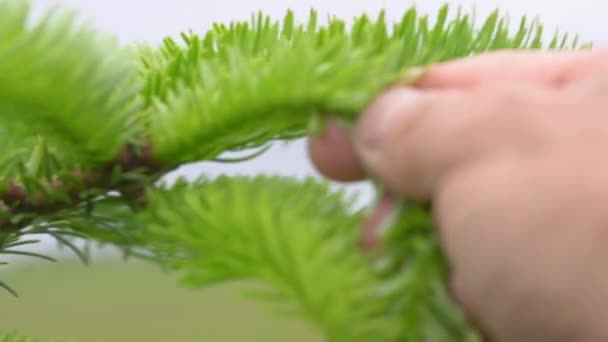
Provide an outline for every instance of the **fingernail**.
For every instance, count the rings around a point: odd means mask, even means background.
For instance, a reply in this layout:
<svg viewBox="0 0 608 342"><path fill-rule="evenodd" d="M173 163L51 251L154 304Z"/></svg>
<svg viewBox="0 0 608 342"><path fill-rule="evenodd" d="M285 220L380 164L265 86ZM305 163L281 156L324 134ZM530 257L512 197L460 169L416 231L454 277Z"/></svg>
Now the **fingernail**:
<svg viewBox="0 0 608 342"><path fill-rule="evenodd" d="M414 84L426 74L427 70L426 68L420 67L412 67L403 74L400 78L398 83L402 85L410 86L410 85Z"/></svg>
<svg viewBox="0 0 608 342"><path fill-rule="evenodd" d="M357 133L360 146L367 150L374 150L379 148L383 143L393 128L402 124L400 121L407 117L410 113L416 111L421 102L421 93L415 90L406 88L396 88L390 90L379 98L363 113Z"/></svg>
<svg viewBox="0 0 608 342"><path fill-rule="evenodd" d="M380 244L382 232L387 226L391 225L398 210L397 199L393 196L389 194L383 194L370 215L364 223L360 244L364 250L373 250Z"/></svg>

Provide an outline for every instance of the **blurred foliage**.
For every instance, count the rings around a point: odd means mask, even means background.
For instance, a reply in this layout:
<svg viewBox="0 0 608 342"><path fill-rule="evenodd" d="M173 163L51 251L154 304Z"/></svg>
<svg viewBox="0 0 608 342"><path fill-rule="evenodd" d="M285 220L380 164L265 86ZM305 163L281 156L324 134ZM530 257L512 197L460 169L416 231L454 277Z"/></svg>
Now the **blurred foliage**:
<svg viewBox="0 0 608 342"><path fill-rule="evenodd" d="M182 342L288 341L299 342L320 342L321 338L312 326L305 323L270 314L256 302L243 301L237 294L250 284L242 283L215 286L203 291L175 287L176 277L163 272L153 265L136 261L126 262L112 258L107 262L102 259L87 267L68 261L51 265L39 263L19 265L3 272L21 292L21 298L15 299L8 294L0 292L0 305L2 312L0 331L10 331L17 330L25 334L42 337L65 336L65 342L165 342L169 341ZM45 340L35 342L49 342Z"/></svg>

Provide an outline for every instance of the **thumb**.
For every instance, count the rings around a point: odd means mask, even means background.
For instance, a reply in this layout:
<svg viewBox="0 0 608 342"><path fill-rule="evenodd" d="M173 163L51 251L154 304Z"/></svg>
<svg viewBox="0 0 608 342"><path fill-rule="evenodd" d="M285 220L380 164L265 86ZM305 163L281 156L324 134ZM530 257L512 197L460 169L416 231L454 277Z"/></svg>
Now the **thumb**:
<svg viewBox="0 0 608 342"><path fill-rule="evenodd" d="M429 200L438 183L454 164L462 161L468 156L475 155L475 143L469 138L465 138L470 115L473 110L471 101L466 99L463 92L457 90L421 91L405 88L394 88L382 95L362 114L362 118L358 123L353 135L355 148L366 170L397 194L413 199Z"/></svg>

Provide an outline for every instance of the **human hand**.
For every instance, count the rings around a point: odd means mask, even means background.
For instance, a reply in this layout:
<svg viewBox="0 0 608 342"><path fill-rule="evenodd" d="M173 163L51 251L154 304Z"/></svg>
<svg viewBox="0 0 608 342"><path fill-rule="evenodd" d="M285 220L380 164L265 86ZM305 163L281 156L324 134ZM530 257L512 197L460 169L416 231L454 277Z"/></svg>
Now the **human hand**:
<svg viewBox="0 0 608 342"><path fill-rule="evenodd" d="M432 201L441 241L449 263L451 288L454 296L492 342L608 341L608 327L603 321L608 309L608 272L603 268L608 258L608 52L537 52L503 51L433 66L425 72L411 88L393 88L381 96L367 109L351 135L332 121L325 134L309 139L310 157L321 173L336 180L353 181L372 176L380 180L394 195L387 194L365 227L363 241L367 249L377 245L376 231L382 219L388 217L397 197Z"/></svg>

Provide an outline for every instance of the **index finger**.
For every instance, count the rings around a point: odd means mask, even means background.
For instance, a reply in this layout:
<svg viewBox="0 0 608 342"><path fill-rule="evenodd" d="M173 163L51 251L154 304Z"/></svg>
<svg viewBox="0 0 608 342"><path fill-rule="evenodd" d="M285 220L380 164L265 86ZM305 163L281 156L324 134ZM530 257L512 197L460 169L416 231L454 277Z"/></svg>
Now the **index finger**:
<svg viewBox="0 0 608 342"><path fill-rule="evenodd" d="M560 87L592 75L596 70L600 69L608 64L608 54L606 50L588 51L548 51L502 50L485 54L442 63L430 66L412 86L419 89L441 89L452 88L465 90L477 87L489 81L514 81L556 87Z"/></svg>

